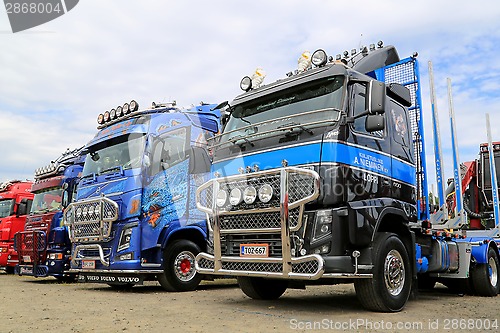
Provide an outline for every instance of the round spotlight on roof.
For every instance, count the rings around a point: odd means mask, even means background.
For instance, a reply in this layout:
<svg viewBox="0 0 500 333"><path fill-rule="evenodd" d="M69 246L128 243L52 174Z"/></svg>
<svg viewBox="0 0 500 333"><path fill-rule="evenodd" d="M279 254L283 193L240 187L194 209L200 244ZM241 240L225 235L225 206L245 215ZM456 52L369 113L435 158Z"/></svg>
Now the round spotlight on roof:
<svg viewBox="0 0 500 333"><path fill-rule="evenodd" d="M130 111L133 112L138 110L139 108L139 107L138 103L134 100L133 99L130 103Z"/></svg>
<svg viewBox="0 0 500 333"><path fill-rule="evenodd" d="M116 109L111 109L110 112L110 118L112 119L116 119Z"/></svg>
<svg viewBox="0 0 500 333"><path fill-rule="evenodd" d="M123 106L123 110L124 114L129 114L130 112L130 107L129 103L125 103Z"/></svg>
<svg viewBox="0 0 500 333"><path fill-rule="evenodd" d="M99 114L97 120L98 124L103 124L104 122L104 116L103 114Z"/></svg>
<svg viewBox="0 0 500 333"><path fill-rule="evenodd" d="M328 61L328 57L325 51L321 49L318 49L313 53L311 61L312 61L313 65L317 66L318 67L324 66L327 62Z"/></svg>
<svg viewBox="0 0 500 333"><path fill-rule="evenodd" d="M240 88L245 91L249 91L252 87L252 81L250 77L249 76L244 76L240 82Z"/></svg>
<svg viewBox="0 0 500 333"><path fill-rule="evenodd" d="M122 106L118 106L116 109L116 116L118 117L122 117L123 115L123 110Z"/></svg>
<svg viewBox="0 0 500 333"><path fill-rule="evenodd" d="M106 122L110 121L110 112L108 111L107 110L104 114L104 122Z"/></svg>

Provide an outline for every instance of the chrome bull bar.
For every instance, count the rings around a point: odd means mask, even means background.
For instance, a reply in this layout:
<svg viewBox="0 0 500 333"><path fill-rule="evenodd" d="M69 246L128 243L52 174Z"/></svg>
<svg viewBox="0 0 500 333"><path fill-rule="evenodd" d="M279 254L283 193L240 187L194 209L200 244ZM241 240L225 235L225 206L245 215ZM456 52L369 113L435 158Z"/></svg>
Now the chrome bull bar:
<svg viewBox="0 0 500 333"><path fill-rule="evenodd" d="M312 170L293 167L284 167L284 168L222 178L215 178L204 184L197 190L197 200L198 208L212 217L213 241L214 254L201 253L197 256L195 266L198 271L204 274L267 277L301 279L318 279L324 274L324 261L321 256L314 254L298 257L292 257L291 252L289 210L299 207L302 211L305 204L316 199L319 195L320 178L317 172ZM280 219L280 226L279 230L281 239L282 257L251 258L243 257L222 256L221 233L228 234L235 230L221 230L220 216L229 214L226 212L220 212L216 204L215 196L219 191L221 183L226 183L243 179L263 177L273 174L280 174L279 208L275 207L239 211L242 215L266 211L275 211L279 209ZM303 197L290 200L289 191L290 193L289 182L291 173L310 177L313 185L313 191ZM211 188L212 194L211 207L200 206L200 192ZM277 230L271 229L263 230L251 230L264 233ZM242 228L239 232L244 233L250 231Z"/></svg>
<svg viewBox="0 0 500 333"><path fill-rule="evenodd" d="M78 265L78 263L77 262L85 260L97 260L101 262L104 266L109 267L110 263L105 257L103 248L98 244L84 244L80 245L76 245L73 251L73 255L71 261L74 266ZM79 257L82 250L97 250L99 254L99 256L93 256Z"/></svg>

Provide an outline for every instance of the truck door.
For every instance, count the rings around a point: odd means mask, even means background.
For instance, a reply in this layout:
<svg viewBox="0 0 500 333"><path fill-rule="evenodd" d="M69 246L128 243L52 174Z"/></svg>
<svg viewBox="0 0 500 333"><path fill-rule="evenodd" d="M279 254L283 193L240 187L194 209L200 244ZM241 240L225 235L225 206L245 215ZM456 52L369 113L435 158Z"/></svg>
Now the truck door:
<svg viewBox="0 0 500 333"><path fill-rule="evenodd" d="M361 116L349 125L349 132L347 140L349 153L351 156L351 166L347 172L345 178L349 188L347 201L352 201L363 200L378 197L388 197L391 193L391 183L389 178L391 169L391 161L389 157L390 147L385 130L369 133L365 126L366 116ZM350 85L349 90L350 100L349 111L349 115L354 117L366 111L366 97L367 85L364 83L355 83Z"/></svg>
<svg viewBox="0 0 500 333"><path fill-rule="evenodd" d="M154 139L152 145L152 155L148 181L144 189L142 212L145 223L142 224L143 238L141 243L142 248L145 249L156 246L160 234L164 227L173 226L170 224L180 221L187 214L187 210L189 185L189 162L188 158L189 130L188 126L172 130Z"/></svg>
<svg viewBox="0 0 500 333"><path fill-rule="evenodd" d="M413 147L410 134L411 128L407 112L402 105L391 99L389 102L388 111L388 131L391 143L392 167L392 195L393 197L406 202L415 203L416 198L415 177L415 164L413 151Z"/></svg>

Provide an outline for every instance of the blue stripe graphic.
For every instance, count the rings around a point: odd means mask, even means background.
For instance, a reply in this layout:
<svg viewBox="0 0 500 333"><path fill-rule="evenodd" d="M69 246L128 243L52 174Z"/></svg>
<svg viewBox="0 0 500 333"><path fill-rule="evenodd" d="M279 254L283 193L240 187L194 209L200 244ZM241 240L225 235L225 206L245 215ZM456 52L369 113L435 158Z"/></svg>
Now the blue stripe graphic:
<svg viewBox="0 0 500 333"><path fill-rule="evenodd" d="M262 170L278 168L282 166L282 160L287 160L289 166L293 166L316 163L339 163L365 170L387 177L393 178L400 181L413 185L416 183L415 167L386 155L382 154L360 147L351 146L344 143L336 142L325 142L323 146L322 159L320 158L321 154L321 143L316 142L309 144L291 147L281 148L252 155L237 157L233 159L220 162L214 162L212 171L220 173L223 176L231 176L239 173L238 169L256 165Z"/></svg>

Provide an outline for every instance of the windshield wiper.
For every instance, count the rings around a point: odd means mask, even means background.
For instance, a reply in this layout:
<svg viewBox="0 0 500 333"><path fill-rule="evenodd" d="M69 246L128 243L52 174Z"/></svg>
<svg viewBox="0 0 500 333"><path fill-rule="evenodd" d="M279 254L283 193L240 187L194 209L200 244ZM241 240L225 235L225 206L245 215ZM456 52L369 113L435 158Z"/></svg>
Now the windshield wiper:
<svg viewBox="0 0 500 333"><path fill-rule="evenodd" d="M238 136L236 136L229 139L228 141L231 141L232 143L237 145L241 147L244 143L248 143L249 144L253 147L256 145L245 137L241 135ZM244 142L239 142L242 141Z"/></svg>
<svg viewBox="0 0 500 333"><path fill-rule="evenodd" d="M290 135L299 134L303 132L307 132L308 134L313 135L313 131L312 130L307 128L300 124L295 122L290 122L292 123L285 124L278 127L277 128L278 130L282 129L283 130L291 130L288 132L284 134L286 135ZM300 129L300 131L295 131L296 127Z"/></svg>
<svg viewBox="0 0 500 333"><path fill-rule="evenodd" d="M119 171L121 170L121 166L114 166L103 170L99 172L99 175L110 172L111 171L117 170Z"/></svg>

